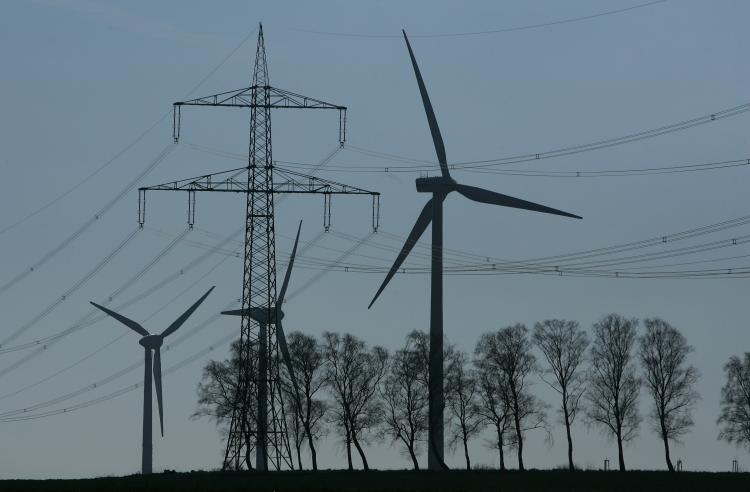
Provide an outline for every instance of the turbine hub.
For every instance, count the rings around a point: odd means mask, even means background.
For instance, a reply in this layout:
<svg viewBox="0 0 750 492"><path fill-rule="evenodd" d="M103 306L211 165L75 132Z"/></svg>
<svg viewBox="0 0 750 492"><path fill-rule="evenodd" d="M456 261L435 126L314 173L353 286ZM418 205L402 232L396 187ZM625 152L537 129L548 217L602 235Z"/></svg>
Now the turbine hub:
<svg viewBox="0 0 750 492"><path fill-rule="evenodd" d="M148 349L152 349L154 350L160 348L163 342L163 336L156 334L158 335L149 335L144 337L139 340L139 344Z"/></svg>
<svg viewBox="0 0 750 492"><path fill-rule="evenodd" d="M283 319L284 315L283 311L280 309L277 310L273 308L271 309L259 307L249 309L249 317L261 324L267 324L270 319L270 323L275 325L278 320Z"/></svg>
<svg viewBox="0 0 750 492"><path fill-rule="evenodd" d="M425 193L439 193L446 194L455 190L456 181L449 177L437 176L435 177L424 177L416 179L416 188L418 192Z"/></svg>

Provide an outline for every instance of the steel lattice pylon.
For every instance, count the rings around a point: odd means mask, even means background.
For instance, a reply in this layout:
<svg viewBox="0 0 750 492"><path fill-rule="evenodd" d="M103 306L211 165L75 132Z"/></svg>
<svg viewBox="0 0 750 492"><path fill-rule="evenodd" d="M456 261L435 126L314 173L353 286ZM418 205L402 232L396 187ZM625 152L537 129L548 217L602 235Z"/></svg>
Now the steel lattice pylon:
<svg viewBox="0 0 750 492"><path fill-rule="evenodd" d="M330 224L330 196L334 194L358 194L371 195L373 200L373 229L378 227L379 193L275 167L273 163L271 133L271 108L313 109L333 109L339 111L339 142L343 146L345 138L346 108L270 86L262 25L259 30L251 87L174 103L173 136L177 143L180 135L182 106L246 107L251 109L249 155L246 183L236 179L240 170L236 169L162 184L139 189L139 223L143 225L145 218L145 193L150 190L167 191L184 191L188 193L188 224L193 225L195 213L195 193L199 191L246 193L245 249L243 271L242 310L240 341L240 370L237 393L227 439L223 465L225 469L253 469L251 455L255 454L255 468L266 471L269 460L274 468L294 468L286 427L283 396L280 385L280 358L275 325L270 316L277 300L275 245L274 196L279 193L324 194L324 224L327 230ZM247 314L251 308L264 308L269 317L266 323L259 323ZM280 182L274 183L274 174L280 175Z"/></svg>
<svg viewBox="0 0 750 492"><path fill-rule="evenodd" d="M261 307L275 305L276 294L273 193L263 192L273 190L270 101L268 72L262 26L258 38L252 83L257 89L252 91L248 183L261 193L250 193L246 195L245 251L244 259L242 307ZM266 469L268 444L267 391L275 379L274 364L266 363L274 357L270 352L274 347L271 343L273 327L270 322L266 324L267 329L259 329L258 323L247 315L241 317L241 340L250 340L253 334L257 332L258 359L257 376L257 410L256 467L261 470ZM244 425L248 422L247 407L243 405L235 408L231 426ZM240 369L245 372L252 369L247 361L251 360L243 350L240 357ZM272 439L272 446L276 451L276 464L278 468L282 448L276 439ZM241 440L242 433L230 427L229 441L233 438ZM240 373L240 385L246 384L253 375ZM224 463L229 459L229 450L237 447L229 442ZM242 388L240 392L247 392L246 388ZM248 349L253 345L246 343Z"/></svg>

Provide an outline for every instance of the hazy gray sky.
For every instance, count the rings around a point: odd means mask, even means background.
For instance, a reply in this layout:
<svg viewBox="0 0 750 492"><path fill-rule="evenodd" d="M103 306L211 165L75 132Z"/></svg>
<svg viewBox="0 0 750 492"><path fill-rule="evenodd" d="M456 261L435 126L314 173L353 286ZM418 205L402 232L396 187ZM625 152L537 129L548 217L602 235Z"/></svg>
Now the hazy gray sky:
<svg viewBox="0 0 750 492"><path fill-rule="evenodd" d="M0 230L31 213L96 170L158 120L250 35L247 41L192 95L206 95L249 85L257 22L264 22L271 82L274 86L348 106L350 145L434 162L434 152L400 29L409 31L453 163L540 152L615 137L720 111L749 102L748 35L749 4L739 1L669 1L622 13L542 28L458 37L417 37L424 34L477 32L544 23L637 5L639 1L373 2L115 2L74 0L4 1L0 7L0 89L4 95L0 120L0 166L6 183L0 196ZM702 373L694 429L671 454L689 469L727 470L735 457L749 469L750 455L716 440L719 395L726 358L750 350L747 326L747 280L582 278L533 275L446 276L445 329L450 340L470 351L481 333L513 323L560 317L579 320L585 328L612 310L633 317L661 316L682 330L696 350L691 359ZM454 172L457 179L583 215L582 221L482 206L451 196L445 206L445 248L496 258L518 260L561 254L655 237L746 215L747 167L677 174L571 179ZM334 198L332 232L322 236L322 199L294 197L279 204L276 222L280 263L288 253L297 221L303 218L302 241L318 240L303 252L292 279L284 328L317 335L327 330L351 332L371 343L397 349L408 331L428 328L429 276L397 275L372 310L365 309L383 274L331 273L321 276L313 260L332 261L370 231L370 202L360 197ZM24 328L8 348L58 333L89 312L88 300L105 301L185 228L185 195L151 193L146 227L97 274L45 315L46 311L136 228L136 192L130 192L58 255L0 294L1 339ZM140 469L141 390L69 413L23 422L0 422L0 477L74 477L132 473ZM241 227L244 210L241 196L199 195L195 230L111 304L116 307L183 268L183 276L122 312L144 322L146 328L160 331L212 284L217 289L175 337L173 343L240 296L242 261L216 254L189 271L184 268L209 244ZM86 387L143 358L136 335L108 319L67 336L13 370L8 369L38 348L0 354L0 414L28 407ZM49 208L0 235L0 285L11 281L80 227L142 171L171 141L170 117L165 119L120 158ZM212 422L190 420L203 363L227 355L227 344L216 343L240 331L237 320L221 318L163 353L164 369L210 346L213 350L165 378L165 438L154 439L154 468L186 470L219 467L223 444ZM515 169L563 171L645 168L749 158L750 115L742 115L652 139L576 155L507 166ZM381 192L381 231L346 261L388 267L408 232L427 197L414 192L415 173L363 173L356 170L403 165L357 153L354 147L339 152L324 177ZM182 141L142 183L153 184L244 165L240 161L198 151L199 147L246 155L249 112L188 107L183 113ZM274 158L314 164L336 146L338 120L333 112L275 112ZM748 245L618 266L679 270L747 266ZM616 459L616 445L580 419L575 426L575 456L580 466L600 466L604 458ZM639 437L624 450L629 468L664 468L662 443L644 421ZM565 464L565 428L556 425L553 445L531 432L524 456L530 468ZM139 382L140 366L118 379L31 413L66 408ZM372 467L407 467L409 462L386 443L370 447ZM663 246L663 250L746 236L746 226ZM343 467L346 455L332 436L318 459L323 467ZM495 465L497 457L479 438L472 443L473 463ZM538 379L534 390L549 404L558 402ZM334 36L304 30L394 37ZM477 260L453 254L449 260L463 264ZM640 408L646 417L650 405L644 390ZM413 257L408 266L424 266L425 257ZM461 454L449 458L449 463L461 467Z"/></svg>

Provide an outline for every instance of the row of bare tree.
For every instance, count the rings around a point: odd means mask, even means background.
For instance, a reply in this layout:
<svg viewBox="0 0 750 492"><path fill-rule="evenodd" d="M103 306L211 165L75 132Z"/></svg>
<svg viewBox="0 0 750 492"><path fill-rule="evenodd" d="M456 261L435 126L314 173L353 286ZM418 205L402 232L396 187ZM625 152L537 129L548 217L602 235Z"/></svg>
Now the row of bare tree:
<svg viewBox="0 0 750 492"><path fill-rule="evenodd" d="M550 435L549 406L531 392L534 378L539 377L557 393L556 412L566 431L568 467L574 470L572 425L579 415L614 438L617 444L620 470L626 470L622 445L636 437L641 420L638 409L641 390L645 389L651 404L648 420L653 430L662 438L668 470L674 470L670 455L670 443L679 440L693 426L692 409L699 397L694 387L700 375L687 358L693 349L678 330L659 318L644 319L644 333L637 336L638 320L611 313L593 325L590 336L576 321L554 319L536 323L531 332L521 323L481 335L472 356L449 343L444 344L444 386L448 447L462 450L468 470L471 466L468 443L490 428L493 437L487 442L498 451L500 469L505 469L505 449L516 450L518 470L523 470L524 435L538 428ZM316 447L320 439L333 432L345 445L348 469L353 469L353 452L359 456L364 469L369 469L365 446L375 441L388 440L410 458L414 469L419 469L418 455L428 436L428 335L415 330L407 335L404 346L391 354L383 347L371 347L351 334L324 333L321 340L296 332L287 337L301 398L297 401L283 369L280 373L284 390L289 440L296 454L298 468L303 468L302 448L309 448L313 470L318 468ZM721 439L750 446L750 354L746 354L744 362L734 356L726 366L727 383L722 392ZM203 379L198 388L199 402L195 416L210 416L225 430L229 423L237 384L239 346L235 342L231 358L222 362L211 361L204 369Z"/></svg>

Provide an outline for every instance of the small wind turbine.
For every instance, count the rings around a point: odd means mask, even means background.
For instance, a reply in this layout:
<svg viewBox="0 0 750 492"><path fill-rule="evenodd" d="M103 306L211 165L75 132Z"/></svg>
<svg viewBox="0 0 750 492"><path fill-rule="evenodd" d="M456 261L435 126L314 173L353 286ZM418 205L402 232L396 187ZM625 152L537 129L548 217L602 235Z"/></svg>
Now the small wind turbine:
<svg viewBox="0 0 750 492"><path fill-rule="evenodd" d="M257 410L258 420L258 427L256 449L256 469L263 471L267 470L267 445L268 373L268 325L273 324L276 328L276 337L291 380L298 409L302 408L298 384L296 380L286 339L282 324L284 314L281 308L283 304L296 254L302 222L300 221L295 241L282 286L275 305L270 307L253 307L246 309L223 311L222 314L239 316L246 315L259 323L258 350L258 406Z"/></svg>
<svg viewBox="0 0 750 492"><path fill-rule="evenodd" d="M164 434L162 395L162 378L160 348L165 337L176 331L192 314L211 292L215 287L211 287L204 295L160 334L151 334L137 322L93 302L91 304L127 326L143 337L138 342L145 350L144 392L143 413L142 474L150 474L152 470L152 373L156 392L162 438ZM152 350L154 353L152 370Z"/></svg>
<svg viewBox="0 0 750 492"><path fill-rule="evenodd" d="M432 198L426 203L395 261L368 307L370 308L399 268L430 223L432 223L431 300L430 323L429 378L429 401L428 468L432 470L444 468L443 423L443 287L442 279L443 267L443 202L449 193L455 191L472 201L581 219L579 216L527 201L480 188L457 183L450 175L443 141L433 109L421 74L405 31L403 33L418 85L440 167L442 176L420 178L416 179L417 192L432 193Z"/></svg>

